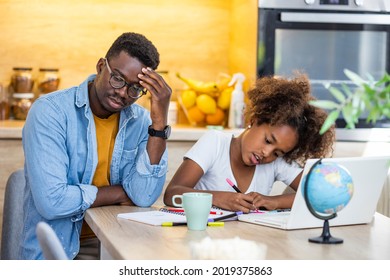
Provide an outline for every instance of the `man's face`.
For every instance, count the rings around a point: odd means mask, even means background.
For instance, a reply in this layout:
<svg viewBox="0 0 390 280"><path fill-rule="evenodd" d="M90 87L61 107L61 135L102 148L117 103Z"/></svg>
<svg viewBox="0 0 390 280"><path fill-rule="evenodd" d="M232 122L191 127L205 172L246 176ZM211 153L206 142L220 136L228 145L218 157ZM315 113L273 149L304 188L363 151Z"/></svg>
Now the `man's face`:
<svg viewBox="0 0 390 280"><path fill-rule="evenodd" d="M92 87L90 94L90 101L92 110L94 114L102 118L107 117L112 114L118 112L134 103L138 99L129 96L130 91L129 87L133 85L140 88L138 75L145 66L137 59L130 56L126 52L121 52L118 56L109 58L108 60L104 59L99 59L97 66L97 75L94 83L95 91ZM122 80L125 82L123 88L114 88L112 85L116 86L115 82Z"/></svg>

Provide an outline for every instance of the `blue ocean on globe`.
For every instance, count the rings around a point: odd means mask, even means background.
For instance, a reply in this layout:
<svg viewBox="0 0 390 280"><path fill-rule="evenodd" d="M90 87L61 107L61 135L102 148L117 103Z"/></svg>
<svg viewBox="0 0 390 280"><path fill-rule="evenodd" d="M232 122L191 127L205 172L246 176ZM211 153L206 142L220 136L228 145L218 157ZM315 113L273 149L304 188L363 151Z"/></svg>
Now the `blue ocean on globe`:
<svg viewBox="0 0 390 280"><path fill-rule="evenodd" d="M353 195L354 187L351 175L345 167L335 163L321 162L314 167L311 172L307 184L309 202L316 212L324 214L332 214L341 210L349 203ZM304 190L305 182L309 175L306 175L303 180L302 189L304 195Z"/></svg>

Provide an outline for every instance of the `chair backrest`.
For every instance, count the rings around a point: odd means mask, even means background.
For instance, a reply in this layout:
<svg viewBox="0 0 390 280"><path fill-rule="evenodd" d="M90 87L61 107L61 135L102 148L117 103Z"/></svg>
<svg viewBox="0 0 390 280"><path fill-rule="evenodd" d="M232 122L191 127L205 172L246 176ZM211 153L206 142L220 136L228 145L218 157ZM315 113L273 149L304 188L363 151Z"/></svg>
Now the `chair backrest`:
<svg viewBox="0 0 390 280"><path fill-rule="evenodd" d="M1 244L1 259L6 260L13 260L18 259L18 253L21 242L21 234L23 226L23 198L26 184L23 169L20 169L13 172L9 177L6 184L3 208L2 233Z"/></svg>
<svg viewBox="0 0 390 280"><path fill-rule="evenodd" d="M50 226L50 225L42 221L37 224L36 231L37 237L45 259L48 260L67 260L68 258L66 254L58 237L55 232Z"/></svg>

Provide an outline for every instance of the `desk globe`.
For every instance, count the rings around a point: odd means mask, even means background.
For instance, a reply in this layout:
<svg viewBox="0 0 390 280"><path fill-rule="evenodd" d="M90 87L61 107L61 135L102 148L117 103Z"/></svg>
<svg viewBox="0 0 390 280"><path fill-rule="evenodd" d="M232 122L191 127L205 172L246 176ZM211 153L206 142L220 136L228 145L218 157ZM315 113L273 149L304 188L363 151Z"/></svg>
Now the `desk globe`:
<svg viewBox="0 0 390 280"><path fill-rule="evenodd" d="M338 212L340 211L348 204L352 197L354 188L352 178L348 170L344 167L338 164L329 162L324 162L320 159L314 163L308 173L304 178L302 191L309 211L317 218L324 220L323 231L321 236L309 239L310 242L326 244L336 244L343 243L343 239L332 237L329 228L329 220L335 218Z"/></svg>

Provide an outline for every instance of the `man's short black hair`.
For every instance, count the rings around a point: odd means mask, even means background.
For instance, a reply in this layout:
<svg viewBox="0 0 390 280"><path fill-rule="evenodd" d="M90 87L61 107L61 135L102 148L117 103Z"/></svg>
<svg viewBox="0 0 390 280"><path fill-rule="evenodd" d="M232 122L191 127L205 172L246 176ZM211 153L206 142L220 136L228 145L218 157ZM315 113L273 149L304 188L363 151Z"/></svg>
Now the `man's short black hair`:
<svg viewBox="0 0 390 280"><path fill-rule="evenodd" d="M125 51L129 55L139 60L143 64L155 70L158 66L160 62L159 58L159 54L156 48L151 41L147 39L144 35L132 32L128 32L124 33L116 39L106 54L106 58L114 57L119 55L121 51Z"/></svg>

